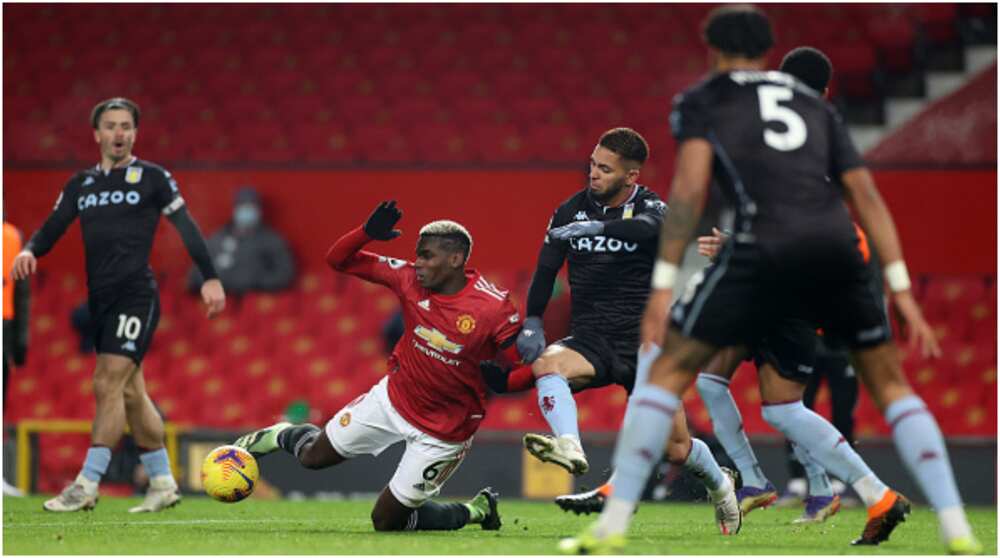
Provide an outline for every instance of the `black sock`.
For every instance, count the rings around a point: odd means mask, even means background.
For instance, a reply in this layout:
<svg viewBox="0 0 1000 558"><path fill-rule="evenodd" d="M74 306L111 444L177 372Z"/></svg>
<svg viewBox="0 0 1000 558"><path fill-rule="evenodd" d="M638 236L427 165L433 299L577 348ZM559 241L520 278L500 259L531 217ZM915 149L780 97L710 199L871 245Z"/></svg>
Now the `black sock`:
<svg viewBox="0 0 1000 558"><path fill-rule="evenodd" d="M428 501L415 511L416 519L415 530L457 530L469 523L470 513L467 507L461 503L450 503L444 504Z"/></svg>
<svg viewBox="0 0 1000 558"><path fill-rule="evenodd" d="M317 427L310 424L304 424L287 428L278 435L278 443L281 448L297 457L305 443L316 436L322 431Z"/></svg>

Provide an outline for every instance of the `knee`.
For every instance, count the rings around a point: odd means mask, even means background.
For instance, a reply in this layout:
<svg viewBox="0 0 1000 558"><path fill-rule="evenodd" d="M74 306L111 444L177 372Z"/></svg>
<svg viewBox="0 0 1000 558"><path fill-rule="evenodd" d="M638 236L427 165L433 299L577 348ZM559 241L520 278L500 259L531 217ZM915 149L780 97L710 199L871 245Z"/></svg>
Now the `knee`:
<svg viewBox="0 0 1000 558"><path fill-rule="evenodd" d="M532 372L536 379L549 374L561 374L556 368L556 366L553 360L544 356L541 356L532 363Z"/></svg>
<svg viewBox="0 0 1000 558"><path fill-rule="evenodd" d="M371 517L372 524L375 531L380 532L397 531L402 530L402 524L390 514L384 513L377 507L372 510Z"/></svg>
<svg viewBox="0 0 1000 558"><path fill-rule="evenodd" d="M127 408L132 409L141 407L144 401L144 393L131 385L126 385L123 392L124 401Z"/></svg>
<svg viewBox="0 0 1000 558"><path fill-rule="evenodd" d="M125 383L123 379L127 374L126 370L113 369L107 368L101 369L100 367L95 373L93 384L93 388L95 395L99 399L116 396L123 396L125 389Z"/></svg>
<svg viewBox="0 0 1000 558"><path fill-rule="evenodd" d="M683 465L687 460L692 449L692 441L689 437L685 443L672 443L668 444L666 455L666 458L668 462L674 465Z"/></svg>

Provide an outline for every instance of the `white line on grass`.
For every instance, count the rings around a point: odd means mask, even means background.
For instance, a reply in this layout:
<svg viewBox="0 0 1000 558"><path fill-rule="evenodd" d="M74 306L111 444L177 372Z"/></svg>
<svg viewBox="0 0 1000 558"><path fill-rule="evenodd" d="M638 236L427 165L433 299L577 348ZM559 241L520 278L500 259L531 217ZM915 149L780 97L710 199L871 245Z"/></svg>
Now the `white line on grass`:
<svg viewBox="0 0 1000 558"><path fill-rule="evenodd" d="M77 526L134 526L157 525L180 525L203 524L236 524L259 523L297 523L308 524L327 523L327 520L305 519L195 519L191 520L132 521L57 522L39 523L13 523L5 521L3 525L3 529L22 528L66 527Z"/></svg>

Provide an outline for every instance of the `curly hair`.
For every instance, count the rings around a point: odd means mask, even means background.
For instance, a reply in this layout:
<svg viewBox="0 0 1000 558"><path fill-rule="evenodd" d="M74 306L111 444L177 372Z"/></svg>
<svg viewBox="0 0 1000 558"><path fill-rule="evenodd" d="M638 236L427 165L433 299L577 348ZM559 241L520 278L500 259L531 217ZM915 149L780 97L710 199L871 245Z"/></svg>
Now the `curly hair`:
<svg viewBox="0 0 1000 558"><path fill-rule="evenodd" d="M707 44L728 55L739 56L754 59L761 57L775 44L770 22L764 12L754 6L746 4L735 5L725 5L715 9L708 15L703 26L703 37Z"/></svg>
<svg viewBox="0 0 1000 558"><path fill-rule="evenodd" d="M637 132L631 128L619 127L607 131L600 137L599 145L617 154L624 159L635 162L641 165L646 161L649 155L649 148L645 139Z"/></svg>

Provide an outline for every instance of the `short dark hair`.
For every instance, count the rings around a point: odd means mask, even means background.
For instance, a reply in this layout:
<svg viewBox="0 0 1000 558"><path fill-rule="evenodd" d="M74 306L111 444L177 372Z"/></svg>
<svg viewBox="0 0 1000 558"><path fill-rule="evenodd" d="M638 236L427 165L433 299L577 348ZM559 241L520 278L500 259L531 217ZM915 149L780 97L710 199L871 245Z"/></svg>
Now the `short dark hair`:
<svg viewBox="0 0 1000 558"><path fill-rule="evenodd" d="M754 6L745 4L719 6L708 14L703 27L703 37L707 44L726 54L755 59L764 55L775 43L770 22L766 15L759 9Z"/></svg>
<svg viewBox="0 0 1000 558"><path fill-rule="evenodd" d="M124 97L115 97L103 101L97 104L93 109L91 113L91 122L94 129L98 128L99 122L102 114L108 110L121 109L129 111L133 118L133 123L136 128L139 126L140 112L139 106L134 102Z"/></svg>
<svg viewBox="0 0 1000 558"><path fill-rule="evenodd" d="M822 94L829 84L832 74L832 64L828 57L821 51L815 48L807 46L802 46L789 51L782 60L779 70L795 77L811 88Z"/></svg>
<svg viewBox="0 0 1000 558"><path fill-rule="evenodd" d="M624 159L636 162L640 165L644 164L649 155L649 148L645 139L637 132L631 128L623 127L619 127L607 131L600 137L599 145L617 154Z"/></svg>

